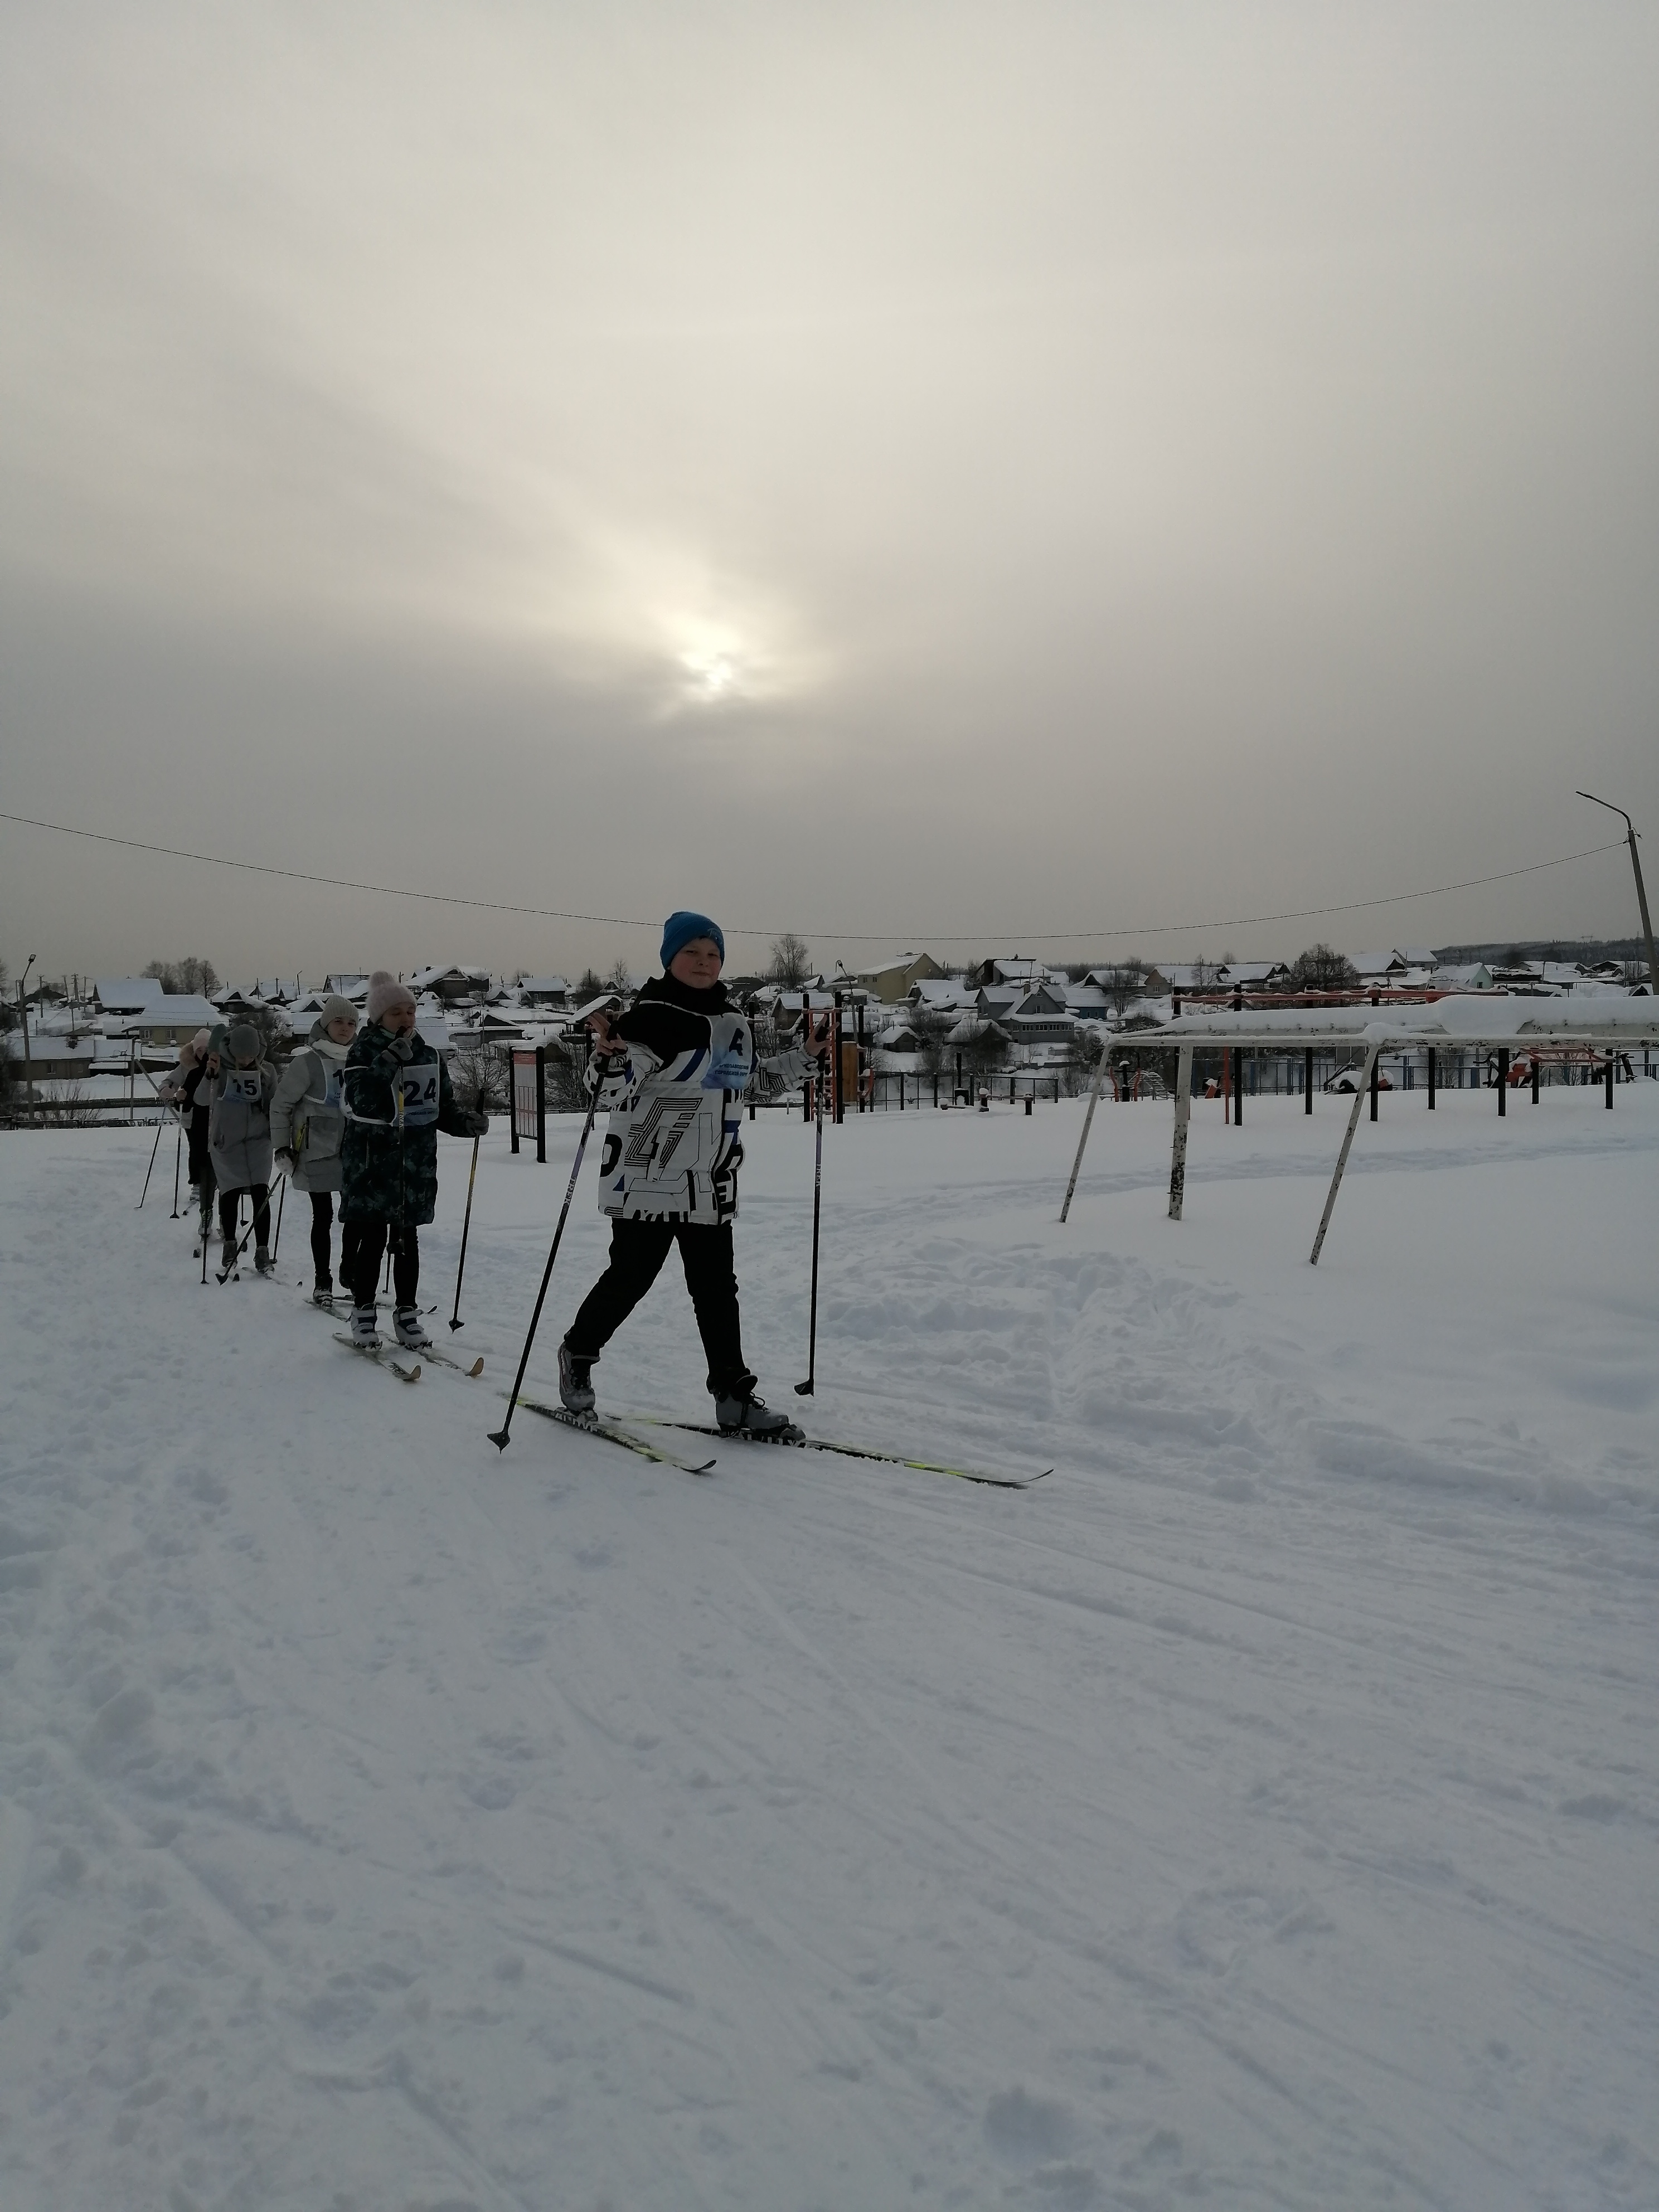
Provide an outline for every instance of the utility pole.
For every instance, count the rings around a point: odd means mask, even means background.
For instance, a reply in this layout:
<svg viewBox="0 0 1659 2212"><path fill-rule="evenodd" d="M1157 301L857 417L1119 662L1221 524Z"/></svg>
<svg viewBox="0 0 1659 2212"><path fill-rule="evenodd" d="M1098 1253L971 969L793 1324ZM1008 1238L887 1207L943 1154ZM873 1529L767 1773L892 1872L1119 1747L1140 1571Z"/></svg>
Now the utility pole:
<svg viewBox="0 0 1659 2212"><path fill-rule="evenodd" d="M1659 957L1656 957L1655 941L1646 897L1638 847L1638 836L1629 815L1622 809L1580 789L1576 794L1621 816L1625 820L1648 957L1650 992L1659 997Z"/></svg>
<svg viewBox="0 0 1659 2212"><path fill-rule="evenodd" d="M19 983L19 1001L23 1041L27 1096L32 1120L35 1102L33 1084L31 1055L27 1022L26 988L28 972L35 962L36 955L31 953Z"/></svg>

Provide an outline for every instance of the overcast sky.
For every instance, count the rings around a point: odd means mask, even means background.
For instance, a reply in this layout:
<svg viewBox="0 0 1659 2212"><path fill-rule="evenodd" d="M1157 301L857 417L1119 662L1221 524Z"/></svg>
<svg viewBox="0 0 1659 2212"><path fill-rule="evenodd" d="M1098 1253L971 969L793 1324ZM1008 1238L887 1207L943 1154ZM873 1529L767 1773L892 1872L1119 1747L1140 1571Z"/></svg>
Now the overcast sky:
<svg viewBox="0 0 1659 2212"><path fill-rule="evenodd" d="M1635 929L1627 861L1617 854L1476 890L1349 915L1180 933L1171 926L1407 891L1579 851L1620 827L1571 795L1583 783L1659 827L1659 9L1360 6L651 4L110 7L10 2L0 35L0 808L331 876L626 918L696 904L726 921L738 965L792 927L823 957L893 947L1194 956ZM198 951L230 975L451 959L538 969L652 957L655 933L437 908L121 852L0 823L0 956L100 973Z"/></svg>

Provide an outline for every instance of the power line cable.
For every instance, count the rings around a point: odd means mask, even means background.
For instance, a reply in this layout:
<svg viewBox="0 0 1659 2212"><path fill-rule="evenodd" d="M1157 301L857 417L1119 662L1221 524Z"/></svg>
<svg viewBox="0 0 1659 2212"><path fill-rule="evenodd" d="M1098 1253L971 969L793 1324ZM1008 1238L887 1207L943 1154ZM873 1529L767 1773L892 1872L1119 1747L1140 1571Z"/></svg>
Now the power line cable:
<svg viewBox="0 0 1659 2212"><path fill-rule="evenodd" d="M1092 941L1115 937L1152 938L1176 933L1242 927L1365 910L1427 898L1535 873L1626 848L1620 838L1598 847L1464 881L1379 897L1300 909L1200 921L1050 932L1027 928L998 932L981 927L957 933L932 929L909 934L944 944L1004 942L1024 939L1035 943ZM0 821L146 853L309 884L516 915L655 930L661 918L626 917L556 909L369 883L177 848L0 811ZM894 944L903 933L875 933L807 928L804 933L836 942ZM726 934L768 941L785 933L781 927L762 929L727 927Z"/></svg>

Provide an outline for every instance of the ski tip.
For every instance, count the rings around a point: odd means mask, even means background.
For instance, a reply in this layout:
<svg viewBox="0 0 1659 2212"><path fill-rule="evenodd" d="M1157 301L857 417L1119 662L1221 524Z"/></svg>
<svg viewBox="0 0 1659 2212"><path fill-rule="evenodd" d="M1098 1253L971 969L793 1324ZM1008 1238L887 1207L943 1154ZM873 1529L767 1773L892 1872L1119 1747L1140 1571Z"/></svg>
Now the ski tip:
<svg viewBox="0 0 1659 2212"><path fill-rule="evenodd" d="M465 1370L469 1378L475 1379L483 1375L484 1363L483 1358L481 1355L475 1361L471 1366Z"/></svg>

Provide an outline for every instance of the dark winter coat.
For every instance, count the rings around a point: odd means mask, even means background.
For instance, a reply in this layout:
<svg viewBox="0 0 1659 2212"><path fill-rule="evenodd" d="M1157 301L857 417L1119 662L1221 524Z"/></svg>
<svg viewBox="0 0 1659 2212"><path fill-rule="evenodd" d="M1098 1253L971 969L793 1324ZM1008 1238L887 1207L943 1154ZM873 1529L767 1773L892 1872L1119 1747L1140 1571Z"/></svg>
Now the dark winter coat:
<svg viewBox="0 0 1659 2212"><path fill-rule="evenodd" d="M235 1191L270 1184L273 1152L268 1114L276 1080L272 1066L262 1060L247 1068L224 1066L217 1076L205 1079L196 1094L198 1103L203 1092L210 1093L209 1155L219 1191Z"/></svg>
<svg viewBox="0 0 1659 2212"><path fill-rule="evenodd" d="M434 1048L417 1035L399 1037L376 1024L364 1028L353 1042L343 1074L341 1100L346 1124L341 1150L343 1220L383 1220L401 1227L425 1225L434 1218L437 1186L437 1132L462 1135L478 1134L488 1121L459 1107L453 1098L447 1067Z"/></svg>

